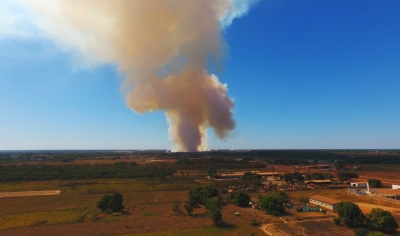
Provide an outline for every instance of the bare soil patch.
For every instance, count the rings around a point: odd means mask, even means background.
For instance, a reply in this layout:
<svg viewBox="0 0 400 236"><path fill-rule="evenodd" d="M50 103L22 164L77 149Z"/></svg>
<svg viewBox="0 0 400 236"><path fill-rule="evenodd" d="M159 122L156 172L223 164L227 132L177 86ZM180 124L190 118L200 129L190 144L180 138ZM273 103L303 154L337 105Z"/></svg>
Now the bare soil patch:
<svg viewBox="0 0 400 236"><path fill-rule="evenodd" d="M308 220L295 222L283 223L271 224L263 225L263 230L267 235L282 236L307 236L311 235L326 236L331 235L344 236L348 236L353 235L353 230L345 227L341 227L334 225L334 224L332 219L321 219L317 220Z"/></svg>
<svg viewBox="0 0 400 236"><path fill-rule="evenodd" d="M0 198L17 197L37 196L42 196L57 195L61 193L61 191L59 190L47 190L43 191L30 191L12 192L0 192Z"/></svg>
<svg viewBox="0 0 400 236"><path fill-rule="evenodd" d="M400 208L384 206L373 204L367 203L355 202L355 204L357 204L364 214L369 214L373 208L380 208L384 210L388 211L392 213L400 213Z"/></svg>

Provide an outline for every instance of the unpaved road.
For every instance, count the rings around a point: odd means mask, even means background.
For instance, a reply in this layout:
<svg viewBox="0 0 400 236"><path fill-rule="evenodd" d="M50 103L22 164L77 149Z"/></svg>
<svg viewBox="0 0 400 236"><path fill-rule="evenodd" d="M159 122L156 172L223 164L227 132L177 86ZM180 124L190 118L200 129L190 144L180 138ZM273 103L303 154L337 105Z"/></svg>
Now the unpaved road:
<svg viewBox="0 0 400 236"><path fill-rule="evenodd" d="M56 195L60 194L61 191L59 190L48 190L44 191L31 191L13 192L0 192L0 198L15 197L35 196L41 196Z"/></svg>

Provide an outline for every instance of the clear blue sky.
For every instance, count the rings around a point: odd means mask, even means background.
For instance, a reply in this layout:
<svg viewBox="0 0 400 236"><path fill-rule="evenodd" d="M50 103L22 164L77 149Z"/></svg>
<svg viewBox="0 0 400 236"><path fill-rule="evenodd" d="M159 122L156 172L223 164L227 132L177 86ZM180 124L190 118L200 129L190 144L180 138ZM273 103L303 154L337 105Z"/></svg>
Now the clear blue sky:
<svg viewBox="0 0 400 236"><path fill-rule="evenodd" d="M225 141L217 140L211 131L208 142L210 148L259 149L274 149L387 148L400 149L400 1L337 0L333 1L310 0L304 1L262 0L253 6L247 15L234 20L233 24L223 32L229 49L224 60L224 69L215 72L223 83L228 83L229 95L235 99L234 116L237 123L236 128ZM137 114L127 107L120 89L122 78L111 64L90 68L78 67L71 55L62 51L50 41L43 39L31 39L1 38L0 43L0 150L29 149L169 149L171 145L168 136L168 125L162 112Z"/></svg>

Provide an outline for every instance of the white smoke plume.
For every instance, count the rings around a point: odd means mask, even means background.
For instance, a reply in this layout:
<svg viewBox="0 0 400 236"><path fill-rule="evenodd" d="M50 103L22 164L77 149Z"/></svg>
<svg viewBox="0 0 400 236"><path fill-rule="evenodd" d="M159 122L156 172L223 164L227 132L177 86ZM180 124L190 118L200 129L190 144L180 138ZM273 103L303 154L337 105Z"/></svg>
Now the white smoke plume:
<svg viewBox="0 0 400 236"><path fill-rule="evenodd" d="M123 90L126 94L127 106L139 113L160 110L165 112L170 126L169 133L174 145L174 151L196 151L207 150L206 130L211 127L219 138L223 138L236 126L232 116L233 101L228 95L227 85L221 83L216 76L207 72L207 64L222 57L224 53L224 41L221 32L236 18L246 13L254 1L244 0L82 0L78 1L68 0L11 0L4 0L4 4L0 11L15 16L9 23L14 27L0 26L0 37L14 33L18 21L25 20L24 26L31 25L43 37L51 39L64 50L72 52L88 65L111 63L115 65L124 76ZM25 21L29 14L29 22Z"/></svg>

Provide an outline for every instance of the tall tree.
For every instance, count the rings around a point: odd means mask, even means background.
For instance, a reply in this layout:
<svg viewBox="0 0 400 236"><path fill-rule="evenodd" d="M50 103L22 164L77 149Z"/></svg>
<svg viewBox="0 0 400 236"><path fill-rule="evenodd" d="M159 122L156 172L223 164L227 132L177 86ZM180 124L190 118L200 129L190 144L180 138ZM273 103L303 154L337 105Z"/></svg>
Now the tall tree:
<svg viewBox="0 0 400 236"><path fill-rule="evenodd" d="M267 195L269 196L261 196L260 198L259 205L260 209L266 210L267 213L271 215L278 216L280 216L284 214L285 212L284 204L281 198L277 196L271 195Z"/></svg>
<svg viewBox="0 0 400 236"><path fill-rule="evenodd" d="M382 182L378 179L369 179L368 182L370 187L377 188L383 187L382 186Z"/></svg>
<svg viewBox="0 0 400 236"><path fill-rule="evenodd" d="M350 227L354 227L363 225L365 222L366 218L358 206L352 202L340 202L337 206L338 218L340 222Z"/></svg>
<svg viewBox="0 0 400 236"><path fill-rule="evenodd" d="M245 207L249 205L250 197L246 192L242 191L238 191L233 193L232 192L231 197L232 199L235 204L242 207Z"/></svg>
<svg viewBox="0 0 400 236"><path fill-rule="evenodd" d="M214 179L215 178L217 174L217 170L215 166L213 165L209 165L207 168L207 172L211 179Z"/></svg>
<svg viewBox="0 0 400 236"><path fill-rule="evenodd" d="M215 225L221 224L222 222L222 207L221 203L217 197L212 197L214 198L209 198L206 203L205 206L207 210L207 214L211 217Z"/></svg>

